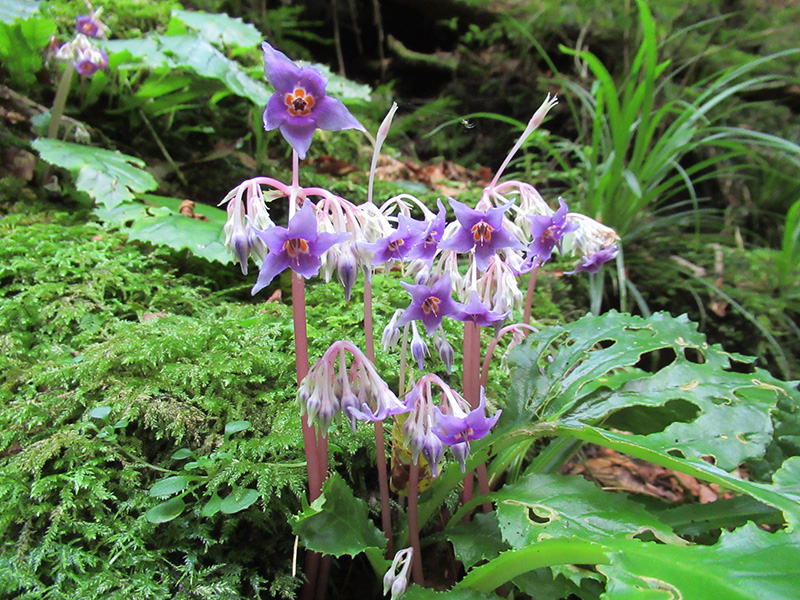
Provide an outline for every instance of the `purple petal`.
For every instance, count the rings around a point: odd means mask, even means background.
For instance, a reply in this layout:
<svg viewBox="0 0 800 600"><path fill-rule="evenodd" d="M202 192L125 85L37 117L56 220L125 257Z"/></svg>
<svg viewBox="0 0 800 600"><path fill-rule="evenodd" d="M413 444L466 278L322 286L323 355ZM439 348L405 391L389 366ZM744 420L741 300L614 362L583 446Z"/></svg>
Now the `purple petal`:
<svg viewBox="0 0 800 600"><path fill-rule="evenodd" d="M254 233L265 243L270 252L275 253L282 252L284 243L290 238L289 232L286 228L279 226L270 227L270 228L262 230L255 227L250 223Z"/></svg>
<svg viewBox="0 0 800 600"><path fill-rule="evenodd" d="M471 208L464 204L451 198L450 200L450 204L457 220L462 227L467 230L482 220L484 220L484 213Z"/></svg>
<svg viewBox="0 0 800 600"><path fill-rule="evenodd" d="M266 77L277 93L283 94L292 91L300 75L300 68L294 63L283 53L275 49L268 42L262 42L262 48L264 55L264 64Z"/></svg>
<svg viewBox="0 0 800 600"><path fill-rule="evenodd" d="M473 235L466 229L462 226L457 230L456 234L452 237L442 241L439 244L439 248L445 250L449 250L461 253L467 252L473 248L475 244Z"/></svg>
<svg viewBox="0 0 800 600"><path fill-rule="evenodd" d="M434 407L437 422L435 433L443 443L451 446L468 440L465 434L467 426L464 418L454 416L442 413L438 407Z"/></svg>
<svg viewBox="0 0 800 600"><path fill-rule="evenodd" d="M280 130L284 137L297 153L300 159L304 159L311 144L312 139L316 126L313 120L309 117L294 117L288 118L280 126Z"/></svg>
<svg viewBox="0 0 800 600"><path fill-rule="evenodd" d="M483 220L487 223L496 231L502 229L502 222L505 212L510 208L513 203L513 200L501 206L488 209Z"/></svg>
<svg viewBox="0 0 800 600"><path fill-rule="evenodd" d="M264 260L259 271L258 279L251 291L251 295L254 295L270 284L275 277L289 266L288 256L286 252L271 252Z"/></svg>
<svg viewBox="0 0 800 600"><path fill-rule="evenodd" d="M326 95L315 107L313 113L313 118L318 128L330 131L338 131L346 129L356 129L362 131L366 131L356 118L351 114L341 101Z"/></svg>
<svg viewBox="0 0 800 600"><path fill-rule="evenodd" d="M303 89L312 96L316 104L314 108L315 113L320 103L323 102L326 96L327 77L322 72L315 68L309 66L305 66L300 69L298 78L294 87L298 87Z"/></svg>
<svg viewBox="0 0 800 600"><path fill-rule="evenodd" d="M317 235L317 239L310 242L310 253L318 257L320 256L334 245L345 241L350 238L352 234L348 232L340 233L334 233L322 232Z"/></svg>
<svg viewBox="0 0 800 600"><path fill-rule="evenodd" d="M263 114L263 119L264 129L268 131L278 128L286 121L289 116L283 94L279 93L274 93L269 99L265 110Z"/></svg>
<svg viewBox="0 0 800 600"><path fill-rule="evenodd" d="M442 323L444 316L445 316L443 311L434 314L433 312L427 313L423 313L421 320L429 336L432 336L436 330Z"/></svg>
<svg viewBox="0 0 800 600"><path fill-rule="evenodd" d="M417 320L422 321L425 314L420 305L413 301L412 304L401 314L396 323L397 327L401 327L412 321Z"/></svg>
<svg viewBox="0 0 800 600"><path fill-rule="evenodd" d="M309 253L310 254L298 254L294 259L289 261L289 265L295 272L308 279L317 275L321 266L321 262L318 256L315 256Z"/></svg>
<svg viewBox="0 0 800 600"><path fill-rule="evenodd" d="M286 239L299 238L307 240L315 240L317 237L317 223L316 216L313 205L310 200L305 200L300 208L294 215L288 224L288 229Z"/></svg>

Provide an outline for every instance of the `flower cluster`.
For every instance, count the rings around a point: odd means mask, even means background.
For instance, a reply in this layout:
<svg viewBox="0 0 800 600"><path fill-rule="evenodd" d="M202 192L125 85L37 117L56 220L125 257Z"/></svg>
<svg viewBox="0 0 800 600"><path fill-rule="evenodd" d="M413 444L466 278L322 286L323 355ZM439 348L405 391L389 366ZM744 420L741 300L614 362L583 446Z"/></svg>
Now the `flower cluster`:
<svg viewBox="0 0 800 600"><path fill-rule="evenodd" d="M406 407L397 398L378 374L374 366L360 350L350 341L342 340L334 343L314 365L299 386L298 393L301 415L306 413L309 424L317 426L325 436L334 418L341 413L350 421L351 427L355 431L356 419L364 420L381 421L389 416L406 411ZM347 364L347 354L352 357L351 364Z"/></svg>
<svg viewBox="0 0 800 600"><path fill-rule="evenodd" d="M366 202L359 206L322 188L299 186L299 159L305 158L316 130L364 129L339 100L326 95L327 79L317 68L298 65L266 42L262 45L266 78L274 89L262 117L265 130L278 129L293 149L293 178L290 186L265 176L245 181L226 196L228 219L224 228L225 243L246 276L251 257L260 265L253 295L266 287L287 267L306 279L320 274L328 281L336 274L349 301L359 270L365 274L365 332L372 352L371 277L374 269L397 266L415 282L400 282L412 300L405 309L397 310L383 332L382 343L387 350L403 339L398 398L379 375L373 363L353 342L337 340L306 373L296 391L301 414L306 417L303 430L309 479L323 480L327 473L325 446L313 431L326 438L334 420L346 419L354 432L358 420L375 422L384 532L391 541L383 421L395 415L395 430L411 456L408 512L410 529L416 518L421 456L436 478L446 447L465 473L471 442L484 438L500 419L502 409L487 417L485 390L486 365L500 336L510 331L519 344L529 321L532 292L538 271L556 252L577 254L578 262L570 273L594 272L619 252L619 238L612 229L569 209L563 197L554 211L532 185L518 181L499 182L504 168L557 101L547 96L473 209L450 197L449 206L456 219L448 224L445 204L439 199L436 213L410 194L399 194L379 207L372 203L375 166L397 105L392 108L378 130ZM409 358L422 372L431 350L422 329L450 374L456 352L445 336L444 318L464 321L463 397L435 373L424 373L407 385L405 364ZM397 600L405 592L410 568L420 584L419 539L409 536L413 547L399 552L384 578L384 591ZM272 222L266 204L278 198L287 198L289 219L285 228ZM518 280L530 272L524 322L503 328L503 323L524 303ZM480 369L481 327L495 328L495 336ZM80 44L102 29L89 18L78 21ZM304 319L302 287L293 287L294 319ZM83 46L71 48L78 72L91 71L91 65L78 67ZM302 375L307 368L306 351L298 351L298 373ZM489 488L485 470L476 469L482 491ZM296 324L296 344L305 344L305 328ZM420 221L412 217L414 205L423 213Z"/></svg>
<svg viewBox="0 0 800 600"><path fill-rule="evenodd" d="M490 418L485 418L485 397L482 387L480 404L474 409L470 409L469 403L435 374L429 373L422 376L405 396L404 403L408 414L403 426L404 441L412 453L412 461L417 462L420 453L430 465L432 476L436 476L445 445L449 447L453 457L460 463L463 473L470 448L469 442L484 437L496 423L503 411L499 410ZM434 386L438 387L440 392L440 401L435 403Z"/></svg>
<svg viewBox="0 0 800 600"><path fill-rule="evenodd" d="M99 8L88 15L79 16L76 21L76 35L74 39L61 45L56 51L55 55L57 59L67 62L71 62L76 71L83 76L91 78L97 71L108 67L108 57L105 51L94 44L90 38L105 38L109 28L98 19L103 8Z"/></svg>

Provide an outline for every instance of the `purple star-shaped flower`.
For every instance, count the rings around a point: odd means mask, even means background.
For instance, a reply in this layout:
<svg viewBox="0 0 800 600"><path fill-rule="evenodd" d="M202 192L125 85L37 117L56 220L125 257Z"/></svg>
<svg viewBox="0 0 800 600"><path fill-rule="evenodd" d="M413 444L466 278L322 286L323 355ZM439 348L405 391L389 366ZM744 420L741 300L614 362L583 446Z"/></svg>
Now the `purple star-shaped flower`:
<svg viewBox="0 0 800 600"><path fill-rule="evenodd" d="M529 217L533 241L528 248L529 252L528 260L532 262L534 266L541 266L551 258L553 250L559 243L563 236L577 229L577 224L565 222L568 208L563 199L559 197L559 208L552 216L538 215Z"/></svg>
<svg viewBox="0 0 800 600"><path fill-rule="evenodd" d="M97 37L100 30L100 25L94 16L95 15L83 15L76 18L76 30L80 33L90 37Z"/></svg>
<svg viewBox="0 0 800 600"><path fill-rule="evenodd" d="M414 285L404 282L400 283L412 297L412 302L396 322L398 327L403 326L413 320L421 320L428 334L432 336L436 329L442 322L444 317L458 315L463 307L451 298L451 284L449 275L445 275L431 287L423 285Z"/></svg>
<svg viewBox="0 0 800 600"><path fill-rule="evenodd" d="M398 228L387 237L372 243L362 243L361 247L371 252L374 252L374 257L372 263L374 267L390 260L404 260L415 245L422 241L425 232L414 226L414 221L401 214L398 219Z"/></svg>
<svg viewBox="0 0 800 600"><path fill-rule="evenodd" d="M412 221L414 227L422 231L421 241L411 249L407 256L408 260L420 259L418 260L432 261L443 235L446 224L446 209L440 200L436 200L439 211L436 217L429 222Z"/></svg>
<svg viewBox="0 0 800 600"><path fill-rule="evenodd" d="M483 327L493 327L506 320L510 312L501 313L490 311L481 301L476 290L471 291L470 299L460 312L455 318L462 321L471 321Z"/></svg>
<svg viewBox="0 0 800 600"><path fill-rule="evenodd" d="M366 131L363 127L339 100L326 96L327 79L319 70L309 66L299 67L281 52L264 42L262 48L264 55L266 77L276 92L269 99L263 118L264 127L267 131L279 128L284 137L298 154L299 158L304 158L310 145L314 131L318 129L337 131L351 128Z"/></svg>
<svg viewBox="0 0 800 600"><path fill-rule="evenodd" d="M616 245L601 249L593 254L581 257L581 260L572 271L565 272L565 274L573 274L581 272L597 273L603 264L613 259L617 256L619 249Z"/></svg>
<svg viewBox="0 0 800 600"><path fill-rule="evenodd" d="M263 230L253 229L269 249L269 253L262 263L257 281L251 292L254 295L269 284L280 273L288 267L307 279L317 274L321 265L320 256L334 245L343 241L350 237L351 233L319 233L313 207L310 201L306 200L301 208L288 223L288 229L278 226Z"/></svg>
<svg viewBox="0 0 800 600"><path fill-rule="evenodd" d="M494 207L484 211L475 210L451 198L450 202L460 226L455 235L439 244L439 248L459 252L468 252L474 248L476 263L480 271L485 270L490 259L499 248L523 249L524 245L506 231L503 227L502 221L505 213L513 203L511 202L499 207Z"/></svg>
<svg viewBox="0 0 800 600"><path fill-rule="evenodd" d="M76 53L75 59L73 65L78 73L83 76L90 77L94 75L98 70L103 69L108 66L108 57L105 50L89 46L91 47L79 48Z"/></svg>
<svg viewBox="0 0 800 600"><path fill-rule="evenodd" d="M434 408L436 416L436 426L435 433L443 443L450 446L479 439L486 435L491 428L496 424L503 410L498 410L491 418L484 417L485 407L485 394L482 387L479 405L463 417L444 414L438 407Z"/></svg>

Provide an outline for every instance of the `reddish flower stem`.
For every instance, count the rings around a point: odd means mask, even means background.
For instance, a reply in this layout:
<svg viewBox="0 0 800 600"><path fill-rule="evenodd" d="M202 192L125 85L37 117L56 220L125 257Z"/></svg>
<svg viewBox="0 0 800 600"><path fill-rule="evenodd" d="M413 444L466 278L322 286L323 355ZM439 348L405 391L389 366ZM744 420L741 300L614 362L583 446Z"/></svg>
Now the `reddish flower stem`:
<svg viewBox="0 0 800 600"><path fill-rule="evenodd" d="M408 517L409 541L413 549L412 566L412 576L414 583L420 586L424 586L424 580L419 532L418 519L419 466L419 464L411 462L408 487Z"/></svg>
<svg viewBox="0 0 800 600"><path fill-rule="evenodd" d="M292 300L297 380L298 386L309 370L307 329L304 281L302 277L292 272L291 276L292 286ZM301 417L304 448L307 464L307 471L309 483L309 497L310 503L321 495L322 475L319 450L314 430L308 423L307 414ZM321 586L323 598L327 587L327 581L318 577L321 559L321 555L314 552L306 551L305 573L307 580L302 589L301 596L302 600L311 600L318 597L317 586Z"/></svg>
<svg viewBox="0 0 800 600"><path fill-rule="evenodd" d="M394 552L391 521L389 484L387 468L385 435L382 422L374 421L377 470L381 503L381 521L383 533L387 540L387 557L394 557ZM364 324L366 357L375 364L374 330L372 308L372 287L370 278L365 276L364 291Z"/></svg>
<svg viewBox="0 0 800 600"><path fill-rule="evenodd" d="M529 325L531 320L532 302L539 270L539 266L535 266L531 272L526 292L523 320L524 324Z"/></svg>
<svg viewBox="0 0 800 600"><path fill-rule="evenodd" d="M473 322L464 322L463 376L464 396L469 403L471 408L477 408L480 402L481 372L480 349L480 326ZM488 480L485 465L482 464L477 470L479 489L482 494L489 492ZM465 503L471 500L474 487L473 474L469 473L465 478L462 499ZM485 505L483 511L488 512Z"/></svg>
<svg viewBox="0 0 800 600"><path fill-rule="evenodd" d="M292 299L297 377L298 386L309 370L308 348L304 280L292 271L291 277L292 285ZM304 447L307 463L307 470L309 482L309 500L313 502L321 494L322 480L318 448L314 429L308 423L307 415L302 416L302 428Z"/></svg>

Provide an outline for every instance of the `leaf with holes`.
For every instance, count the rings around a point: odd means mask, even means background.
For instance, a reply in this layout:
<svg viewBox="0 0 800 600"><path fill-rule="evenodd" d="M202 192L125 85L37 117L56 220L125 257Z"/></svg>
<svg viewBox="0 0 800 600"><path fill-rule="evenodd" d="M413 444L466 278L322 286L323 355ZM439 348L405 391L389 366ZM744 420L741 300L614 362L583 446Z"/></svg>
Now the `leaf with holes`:
<svg viewBox="0 0 800 600"><path fill-rule="evenodd" d="M685 316L674 318L664 312L646 318L612 312L599 316L587 316L575 322L531 335L528 345L514 350L511 362L515 368L510 391L508 413L521 423L528 417L570 425L603 423L608 427L647 435L647 446L691 458L712 457L721 468L731 470L747 460L762 457L772 437L771 413L780 398L796 392L764 371L756 369L750 374L731 371L732 362L747 363L749 358L724 352L720 347L707 344L705 338ZM662 350L671 356L671 362L651 374L635 366L642 356ZM662 427L652 428L657 422L663 422Z"/></svg>
<svg viewBox="0 0 800 600"><path fill-rule="evenodd" d="M512 548L521 548L545 538L577 536L588 541L607 542L611 537L628 539L638 535L648 533L665 543L685 543L670 528L660 522L641 505L620 494L609 493L582 478L557 475L529 474L520 479L517 483L505 486L493 495L497 503L497 518L503 538Z"/></svg>
<svg viewBox="0 0 800 600"><path fill-rule="evenodd" d="M718 543L712 546L674 546L649 543L629 544L610 555L610 564L598 566L608 579L604 600L626 600L632 598L699 600L714 598L730 600L751 600L757 598L775 600L796 598L800 585L800 572L796 569L800 556L800 536L782 531L770 533L760 529L752 522L732 532L724 531Z"/></svg>

